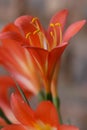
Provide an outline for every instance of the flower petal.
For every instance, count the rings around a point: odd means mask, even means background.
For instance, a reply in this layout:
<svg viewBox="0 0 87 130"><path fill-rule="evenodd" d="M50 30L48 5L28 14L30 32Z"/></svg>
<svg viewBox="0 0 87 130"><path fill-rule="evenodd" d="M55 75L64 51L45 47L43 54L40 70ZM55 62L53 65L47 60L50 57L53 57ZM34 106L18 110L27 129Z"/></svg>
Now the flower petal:
<svg viewBox="0 0 87 130"><path fill-rule="evenodd" d="M34 93L35 94L37 94L40 88L40 84L39 79L37 75L38 72L37 71L36 73L37 69L36 70L33 62L33 59L29 53L26 49L27 48L24 48L20 46L17 43L17 45L14 43L7 43L5 46L0 48L0 62L12 75L17 80L19 84L22 84L22 87L23 85L25 89L30 91ZM31 74L32 72L32 76Z"/></svg>
<svg viewBox="0 0 87 130"><path fill-rule="evenodd" d="M19 33L8 31L10 32L1 32L0 35L0 40L1 40L3 44L12 43L12 42L17 43L21 45L27 42L27 40Z"/></svg>
<svg viewBox="0 0 87 130"><path fill-rule="evenodd" d="M14 22L16 26L18 26L21 30L23 30L26 35L27 33L32 32L32 30L35 31L33 29L37 30L36 29L40 29L41 31L44 29L42 27L39 21L38 18L32 16L26 15L25 16L21 16L15 20L15 22ZM34 28L34 27L36 27ZM36 28L36 29L35 29Z"/></svg>
<svg viewBox="0 0 87 130"><path fill-rule="evenodd" d="M21 99L16 95L14 94L12 94L11 99L11 104L12 110L17 119L23 124L25 125L32 126L32 123L36 121L35 116L35 114L33 110Z"/></svg>
<svg viewBox="0 0 87 130"><path fill-rule="evenodd" d="M64 51L64 50L68 44L66 43L62 43L61 45L55 48L49 53L48 60L48 75L49 79L52 78L53 73L55 69L55 67L57 62L60 61L60 58L62 54Z"/></svg>
<svg viewBox="0 0 87 130"><path fill-rule="evenodd" d="M34 30L34 27L30 24L30 20L31 21L33 17L32 16L24 15L26 16L21 16L16 19L14 23L24 34L26 34L32 31L33 28Z"/></svg>
<svg viewBox="0 0 87 130"><path fill-rule="evenodd" d="M2 102L1 101L1 106L0 107L3 111L8 120L12 123L19 123L19 122L15 117L13 113L11 108L6 105L8 104L6 104Z"/></svg>
<svg viewBox="0 0 87 130"><path fill-rule="evenodd" d="M56 45L57 45L61 42L62 36L61 36L63 32L67 17L68 14L68 10L64 9L66 10L63 10L54 15L51 20L49 25L47 37L49 41L49 45L51 49L52 48L56 47ZM52 24L54 26L49 26ZM58 23L59 25L60 26L57 25ZM51 34L52 32L52 36Z"/></svg>
<svg viewBox="0 0 87 130"><path fill-rule="evenodd" d="M12 92L17 92L17 94L19 94L17 90L16 86L13 80L11 80L13 79L8 76L3 76L1 77L0 78L0 107L3 111L6 116L11 122L16 123L17 123L17 121L12 112L10 106L10 96Z"/></svg>
<svg viewBox="0 0 87 130"><path fill-rule="evenodd" d="M1 129L4 130L25 130L27 129L23 127L25 126L19 125L14 124L16 125L11 124L13 125L9 125Z"/></svg>
<svg viewBox="0 0 87 130"><path fill-rule="evenodd" d="M19 42L19 44L23 44L27 42L27 40L23 37L21 32L19 28L15 25L13 23L9 23L11 24L6 25L2 30L0 33L0 41L1 39L3 43L11 42L15 41L13 42Z"/></svg>
<svg viewBox="0 0 87 130"><path fill-rule="evenodd" d="M13 32L20 33L20 32L19 28L12 23L11 23L7 25L2 29L1 33L2 32L9 32L9 31Z"/></svg>
<svg viewBox="0 0 87 130"><path fill-rule="evenodd" d="M68 27L64 34L63 38L63 42L66 42L70 40L75 34L79 32L82 27L83 27L86 22L86 20L81 20L83 21L79 21L72 24Z"/></svg>
<svg viewBox="0 0 87 130"><path fill-rule="evenodd" d="M46 64L48 55L48 51L41 48L29 47L27 47L28 50L31 54L34 59L36 64L40 70L42 74L44 71L45 73L46 68Z"/></svg>
<svg viewBox="0 0 87 130"><path fill-rule="evenodd" d="M58 118L56 109L53 104L49 101L45 101L41 102L38 106L36 110L36 114L39 121L40 120L45 123L48 124L49 124L55 127L56 126L59 124L59 119Z"/></svg>
<svg viewBox="0 0 87 130"><path fill-rule="evenodd" d="M61 25L62 32L66 22L66 19L68 14L68 10L65 9L57 13L51 18L50 23L57 24L55 23L60 23Z"/></svg>

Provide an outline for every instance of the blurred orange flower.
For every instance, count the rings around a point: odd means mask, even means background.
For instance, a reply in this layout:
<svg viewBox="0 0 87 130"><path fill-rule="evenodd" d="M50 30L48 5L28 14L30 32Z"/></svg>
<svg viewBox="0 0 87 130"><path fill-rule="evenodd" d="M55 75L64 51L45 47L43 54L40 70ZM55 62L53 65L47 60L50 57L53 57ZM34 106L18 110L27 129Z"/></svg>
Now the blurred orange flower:
<svg viewBox="0 0 87 130"><path fill-rule="evenodd" d="M5 126L7 127L2 128L2 130L28 130L26 129L35 130L55 130L53 129L58 130L79 130L78 128L73 126L67 125L61 125L59 124L59 120L57 114L57 112L53 104L49 101L44 101L39 104L35 111L30 108L30 106L29 106L22 100L16 95L12 94L11 102L11 106L14 114L17 119L20 122L18 123L10 125Z"/></svg>

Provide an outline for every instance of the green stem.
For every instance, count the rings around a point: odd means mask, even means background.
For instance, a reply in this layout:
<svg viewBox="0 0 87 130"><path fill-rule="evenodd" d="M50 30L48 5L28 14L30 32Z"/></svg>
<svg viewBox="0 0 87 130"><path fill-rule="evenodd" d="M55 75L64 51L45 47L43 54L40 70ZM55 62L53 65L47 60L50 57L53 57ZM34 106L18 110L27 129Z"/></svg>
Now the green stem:
<svg viewBox="0 0 87 130"><path fill-rule="evenodd" d="M60 111L60 101L58 97L54 97L56 98L53 98L53 102L57 110L59 119L61 124L63 124L63 123Z"/></svg>
<svg viewBox="0 0 87 130"><path fill-rule="evenodd" d="M46 96L46 100L48 100L52 102L52 97L51 93L47 93Z"/></svg>

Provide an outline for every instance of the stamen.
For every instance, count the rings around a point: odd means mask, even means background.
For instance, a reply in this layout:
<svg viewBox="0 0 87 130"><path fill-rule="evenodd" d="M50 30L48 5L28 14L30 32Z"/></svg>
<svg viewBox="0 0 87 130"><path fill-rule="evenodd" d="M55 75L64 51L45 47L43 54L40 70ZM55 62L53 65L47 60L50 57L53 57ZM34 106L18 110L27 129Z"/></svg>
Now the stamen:
<svg viewBox="0 0 87 130"><path fill-rule="evenodd" d="M31 22L33 23L39 18L36 17L34 17Z"/></svg>
<svg viewBox="0 0 87 130"><path fill-rule="evenodd" d="M55 28L55 24L51 23L50 25L53 29L54 30L50 32L51 37L52 35L53 41L53 47L55 47L57 43L57 36Z"/></svg>
<svg viewBox="0 0 87 130"><path fill-rule="evenodd" d="M40 32L40 29L38 29L34 31L33 34L34 35L39 32Z"/></svg>
<svg viewBox="0 0 87 130"><path fill-rule="evenodd" d="M41 29L38 29L34 31L33 34L33 35L37 34L39 38L40 42L42 48L47 49L48 48L46 40L44 34L39 30Z"/></svg>
<svg viewBox="0 0 87 130"><path fill-rule="evenodd" d="M60 38L60 44L62 41L62 34L61 23L54 23L56 24L51 23L50 26L54 28L56 26L60 27L59 28ZM50 34L53 38L53 33L51 32L50 33ZM54 38L56 36L55 34ZM54 31L55 33L55 28Z"/></svg>
<svg viewBox="0 0 87 130"><path fill-rule="evenodd" d="M28 39L31 33L32 32L30 32L26 34L26 39Z"/></svg>

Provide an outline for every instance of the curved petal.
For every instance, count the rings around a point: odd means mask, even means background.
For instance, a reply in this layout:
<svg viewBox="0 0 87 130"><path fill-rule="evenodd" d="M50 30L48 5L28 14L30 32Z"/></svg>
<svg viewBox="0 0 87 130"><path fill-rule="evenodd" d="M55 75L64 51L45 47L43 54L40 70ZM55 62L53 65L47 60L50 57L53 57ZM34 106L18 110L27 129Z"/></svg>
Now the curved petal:
<svg viewBox="0 0 87 130"><path fill-rule="evenodd" d="M36 121L35 116L35 114L33 110L21 99L16 95L14 94L12 94L11 99L11 104L12 110L17 119L23 124L25 125L32 126L32 123Z"/></svg>
<svg viewBox="0 0 87 130"><path fill-rule="evenodd" d="M9 32L9 31L13 32L20 33L20 32L19 28L12 23L11 23L7 25L2 29L1 33L2 32Z"/></svg>
<svg viewBox="0 0 87 130"><path fill-rule="evenodd" d="M1 129L4 130L26 130L26 127L25 129L23 125L15 125L17 124L13 125L14 124L10 125L9 125Z"/></svg>
<svg viewBox="0 0 87 130"><path fill-rule="evenodd" d="M7 44L8 43L12 43L13 42L21 45L25 43L25 44L29 43L27 41L27 39L26 39L19 33L8 31L10 32L1 32L0 35L0 40L1 40L3 45Z"/></svg>
<svg viewBox="0 0 87 130"><path fill-rule="evenodd" d="M72 24L68 27L63 36L63 42L66 42L70 40L75 34L79 32L82 27L83 27L86 22L86 20L81 20L83 21L79 21Z"/></svg>
<svg viewBox="0 0 87 130"><path fill-rule="evenodd" d="M0 108L2 109L6 116L11 122L16 123L17 123L17 121L12 112L10 106L10 96L12 92L17 92L19 94L17 90L16 86L13 80L11 80L13 79L8 76L1 76L0 79Z"/></svg>
<svg viewBox="0 0 87 130"><path fill-rule="evenodd" d="M62 31L63 31L66 21L68 13L68 10L66 9L63 10L57 13L51 18L50 23L57 24L55 23L60 23L61 25L61 27Z"/></svg>
<svg viewBox="0 0 87 130"><path fill-rule="evenodd" d="M42 74L44 72L45 74L46 70L46 64L48 55L48 51L41 48L29 47L27 47L28 50L31 54L34 59L36 64L40 70Z"/></svg>
<svg viewBox="0 0 87 130"><path fill-rule="evenodd" d="M80 129L76 127L71 125L61 125L57 128L59 128L59 130L78 130Z"/></svg>
<svg viewBox="0 0 87 130"><path fill-rule="evenodd" d="M2 109L4 113L8 120L12 123L19 123L19 122L15 117L12 111L11 107L10 107L6 104L2 102L1 103L0 108Z"/></svg>
<svg viewBox="0 0 87 130"><path fill-rule="evenodd" d="M13 79L8 76L0 76L0 104L2 99L5 103L8 103L9 101L10 95L12 91L17 91L16 86L13 80L11 80ZM12 90L9 89L13 88L12 89Z"/></svg>
<svg viewBox="0 0 87 130"><path fill-rule="evenodd" d="M49 53L48 60L48 75L49 79L52 78L53 73L55 69L56 64L59 60L60 61L61 56L65 49L68 44L66 43L62 43L61 45L55 48Z"/></svg>
<svg viewBox="0 0 87 130"><path fill-rule="evenodd" d="M30 16L28 15L24 15L26 16L21 16L14 21L16 22L14 22L16 26L17 26L22 30L23 30L25 34L30 33L28 32L32 32L32 28L36 27L34 28L38 29L43 30L41 25L37 17Z"/></svg>
<svg viewBox="0 0 87 130"><path fill-rule="evenodd" d="M30 24L30 20L31 21L33 17L32 16L24 15L26 16L21 16L16 19L14 23L18 28L19 26L19 28L25 35L33 30L35 28Z"/></svg>
<svg viewBox="0 0 87 130"><path fill-rule="evenodd" d="M5 46L6 47L1 47L0 50L0 62L11 74L18 82L19 84L23 84L21 85L25 87L24 88L30 91L35 94L37 94L41 86L39 85L41 85L39 81L37 69L34 68L36 68L33 62L33 58L32 57L26 49L27 48L24 48L18 45L12 43L12 44L7 43Z"/></svg>
<svg viewBox="0 0 87 130"><path fill-rule="evenodd" d="M58 86L58 80L60 67L60 61L61 60L57 61L55 68L53 72L53 73L51 81L51 90L52 96L54 99L57 95L57 91L56 90Z"/></svg>
<svg viewBox="0 0 87 130"><path fill-rule="evenodd" d="M56 109L53 104L49 101L45 101L41 102L38 106L36 110L36 114L39 121L40 120L45 123L48 124L49 124L55 127L56 126L59 124L59 119L58 118Z"/></svg>

